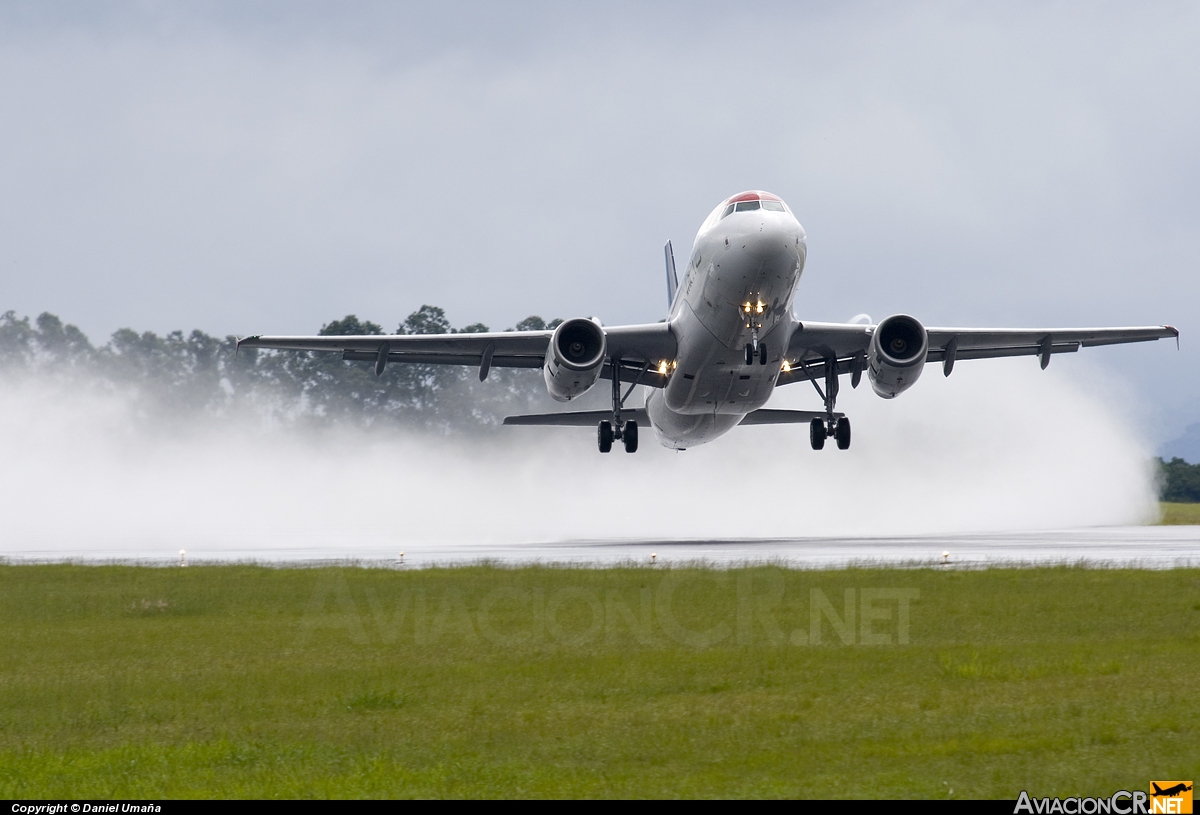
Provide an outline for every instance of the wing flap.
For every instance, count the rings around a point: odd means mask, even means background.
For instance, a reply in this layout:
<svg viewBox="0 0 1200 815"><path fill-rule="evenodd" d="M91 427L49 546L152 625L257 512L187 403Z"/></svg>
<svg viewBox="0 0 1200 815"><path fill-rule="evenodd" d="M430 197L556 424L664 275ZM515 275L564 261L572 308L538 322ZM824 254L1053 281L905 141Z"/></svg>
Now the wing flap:
<svg viewBox="0 0 1200 815"><path fill-rule="evenodd" d="M1042 349L1040 345L1020 345L1004 347L959 348L954 355L956 360L1012 357L1017 356L1032 356L1040 354ZM1082 345L1077 342L1070 343L1052 343L1050 347L1050 354L1056 354L1077 352ZM945 356L945 347L935 348L931 346L927 361L934 362L942 361Z"/></svg>
<svg viewBox="0 0 1200 815"><path fill-rule="evenodd" d="M497 354L521 356L544 356L552 331L530 331L526 332L495 332L463 334L393 335L252 336L239 341L239 347L253 347L284 350L329 352L351 350L375 352L386 342L393 353L420 353L454 355L474 358L476 365L488 344L494 344Z"/></svg>
<svg viewBox="0 0 1200 815"><path fill-rule="evenodd" d="M394 352L388 352L388 364L398 363L444 365L465 365L476 366L483 364L483 352L475 355L464 354ZM489 367L526 368L541 368L544 362L544 356L493 355ZM341 359L349 361L377 361L377 352L353 350L344 350Z"/></svg>

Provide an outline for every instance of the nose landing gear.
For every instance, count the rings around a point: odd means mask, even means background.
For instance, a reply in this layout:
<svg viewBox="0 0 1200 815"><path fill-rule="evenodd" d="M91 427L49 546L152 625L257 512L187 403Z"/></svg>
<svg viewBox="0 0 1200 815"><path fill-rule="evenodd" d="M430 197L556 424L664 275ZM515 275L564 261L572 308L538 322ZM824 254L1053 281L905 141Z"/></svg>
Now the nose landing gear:
<svg viewBox="0 0 1200 815"><path fill-rule="evenodd" d="M762 327L762 314L770 308L760 300L755 305L748 301L740 308L745 317L745 327L751 329L751 342L745 345L745 362L746 366L753 366L756 355L760 365L767 365L767 347L759 339L759 332Z"/></svg>
<svg viewBox="0 0 1200 815"><path fill-rule="evenodd" d="M747 343L745 347L745 357L747 366L751 366L754 364L756 355L760 365L767 365L768 352L766 344L755 340L755 342Z"/></svg>

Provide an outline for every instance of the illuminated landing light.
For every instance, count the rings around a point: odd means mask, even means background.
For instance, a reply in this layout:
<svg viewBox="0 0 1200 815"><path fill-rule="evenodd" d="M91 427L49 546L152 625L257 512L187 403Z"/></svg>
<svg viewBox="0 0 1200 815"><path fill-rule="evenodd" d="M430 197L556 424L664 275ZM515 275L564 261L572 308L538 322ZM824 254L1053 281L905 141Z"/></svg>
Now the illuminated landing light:
<svg viewBox="0 0 1200 815"><path fill-rule="evenodd" d="M756 303L756 309L757 313L762 314L764 310L764 304L760 301Z"/></svg>
<svg viewBox="0 0 1200 815"><path fill-rule="evenodd" d="M789 361L785 359L782 363L782 370L785 372L790 372L792 369Z"/></svg>
<svg viewBox="0 0 1200 815"><path fill-rule="evenodd" d="M668 362L664 360L659 363L658 372L661 375L665 375L668 371Z"/></svg>
<svg viewBox="0 0 1200 815"><path fill-rule="evenodd" d="M748 314L751 312L752 308L751 303L747 302L743 304L743 308L744 312Z"/></svg>

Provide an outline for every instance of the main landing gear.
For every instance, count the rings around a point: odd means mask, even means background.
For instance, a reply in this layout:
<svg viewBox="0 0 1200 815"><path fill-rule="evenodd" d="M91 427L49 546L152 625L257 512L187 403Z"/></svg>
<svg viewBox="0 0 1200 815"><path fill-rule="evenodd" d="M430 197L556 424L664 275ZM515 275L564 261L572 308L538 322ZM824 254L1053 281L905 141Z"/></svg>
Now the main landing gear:
<svg viewBox="0 0 1200 815"><path fill-rule="evenodd" d="M825 388L823 392L815 380L811 380L825 403L826 418L813 418L810 424L810 444L815 451L823 449L826 438L835 437L838 449L845 450L850 447L851 437L851 426L848 417L834 417L834 411L839 385L835 359L827 359L825 363Z"/></svg>
<svg viewBox="0 0 1200 815"><path fill-rule="evenodd" d="M829 429L825 420L817 418L813 419L810 424L810 440L813 450L819 450L823 449L827 436L835 437L838 449L844 450L849 448L851 439L851 428L849 419L845 417L840 417L833 423L832 430Z"/></svg>
<svg viewBox="0 0 1200 815"><path fill-rule="evenodd" d="M599 452L604 453L611 452L614 439L622 441L626 453L635 453L638 448L638 425L636 421L626 421L623 426L616 429L610 421L601 421L598 425L597 435Z"/></svg>
<svg viewBox="0 0 1200 815"><path fill-rule="evenodd" d="M621 360L615 359L611 361L613 417L612 421L605 420L598 423L597 434L598 452L605 453L611 452L614 440L621 441L627 453L635 453L638 448L638 425L636 421L622 419L621 410L623 404L638 383L634 382L623 396L621 396L619 375ZM648 370L648 361L641 371Z"/></svg>

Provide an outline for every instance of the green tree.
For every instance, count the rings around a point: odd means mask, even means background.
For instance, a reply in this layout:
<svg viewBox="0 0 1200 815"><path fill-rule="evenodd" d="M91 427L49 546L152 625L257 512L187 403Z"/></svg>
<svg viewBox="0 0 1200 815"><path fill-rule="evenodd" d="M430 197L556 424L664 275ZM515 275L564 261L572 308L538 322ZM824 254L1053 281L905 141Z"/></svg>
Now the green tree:
<svg viewBox="0 0 1200 815"><path fill-rule="evenodd" d="M1183 458L1173 457L1169 463L1160 458L1158 460L1161 478L1161 500L1169 502L1184 502L1189 503L1200 502L1200 464L1189 464Z"/></svg>
<svg viewBox="0 0 1200 815"><path fill-rule="evenodd" d="M318 333L322 335L352 336L357 335L382 335L383 331L381 325L368 321L361 321L354 315L349 315L339 320L335 320L322 326Z"/></svg>

